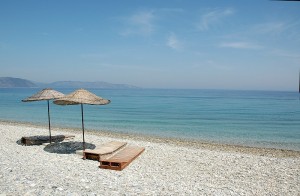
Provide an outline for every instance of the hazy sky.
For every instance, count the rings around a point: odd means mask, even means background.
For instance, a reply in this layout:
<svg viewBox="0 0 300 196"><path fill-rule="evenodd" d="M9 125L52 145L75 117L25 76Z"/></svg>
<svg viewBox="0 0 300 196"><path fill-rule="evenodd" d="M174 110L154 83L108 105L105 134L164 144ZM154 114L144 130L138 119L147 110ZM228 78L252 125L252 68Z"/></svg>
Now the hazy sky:
<svg viewBox="0 0 300 196"><path fill-rule="evenodd" d="M40 0L33 1L26 0L0 0L0 76L7 76L18 77L40 82L49 82L65 80L96 81L104 81L114 83L124 83L143 87L158 88L185 88L283 90L297 90L300 64L300 2L257 0L121 0Z"/></svg>

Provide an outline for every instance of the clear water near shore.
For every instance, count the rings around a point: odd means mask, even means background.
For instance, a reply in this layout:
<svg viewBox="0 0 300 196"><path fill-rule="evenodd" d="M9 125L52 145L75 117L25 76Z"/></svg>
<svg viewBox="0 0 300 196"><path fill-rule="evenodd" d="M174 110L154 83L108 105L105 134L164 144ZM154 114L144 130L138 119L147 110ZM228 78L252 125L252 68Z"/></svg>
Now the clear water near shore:
<svg viewBox="0 0 300 196"><path fill-rule="evenodd" d="M164 137L169 137L234 144L300 150L300 95L296 92L243 91L209 90L176 90L154 89L88 89L92 92L112 101L109 105L101 106L84 105L85 129L107 130L117 132L152 135ZM47 105L45 101L25 103L20 101L42 89L26 89L0 89L0 119L35 123L47 125ZM79 105L71 106L58 106L51 103L51 121L53 126L73 127L81 128L81 114ZM75 89L55 89L64 93L69 93Z"/></svg>

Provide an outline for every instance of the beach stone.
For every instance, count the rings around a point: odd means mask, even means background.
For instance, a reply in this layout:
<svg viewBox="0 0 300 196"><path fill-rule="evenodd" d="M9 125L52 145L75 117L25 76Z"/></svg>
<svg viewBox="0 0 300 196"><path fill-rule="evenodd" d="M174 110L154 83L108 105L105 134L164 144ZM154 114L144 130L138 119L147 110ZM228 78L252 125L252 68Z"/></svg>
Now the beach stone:
<svg viewBox="0 0 300 196"><path fill-rule="evenodd" d="M76 154L82 156L83 156L83 150L76 150Z"/></svg>
<svg viewBox="0 0 300 196"><path fill-rule="evenodd" d="M33 189L28 191L23 195L26 196L35 196L37 194L33 193L36 191Z"/></svg>
<svg viewBox="0 0 300 196"><path fill-rule="evenodd" d="M32 183L28 186L33 187L37 186L35 185L37 184Z"/></svg>

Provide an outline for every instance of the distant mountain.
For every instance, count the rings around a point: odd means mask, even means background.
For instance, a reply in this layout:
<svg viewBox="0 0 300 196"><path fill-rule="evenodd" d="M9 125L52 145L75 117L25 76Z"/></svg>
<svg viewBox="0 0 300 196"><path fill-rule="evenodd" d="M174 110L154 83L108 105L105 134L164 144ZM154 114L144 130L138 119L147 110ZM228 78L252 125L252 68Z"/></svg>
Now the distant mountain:
<svg viewBox="0 0 300 196"><path fill-rule="evenodd" d="M35 87L44 88L48 87L53 88L92 88L119 89L138 88L138 87L130 85L124 84L115 84L104 82L91 82L71 81L59 81L51 83L44 83L34 82L24 79L8 77L0 77L0 88L4 88L25 87Z"/></svg>
<svg viewBox="0 0 300 196"><path fill-rule="evenodd" d="M28 80L18 78L8 77L0 77L0 88L7 88L24 87L36 87L38 86L34 83Z"/></svg>
<svg viewBox="0 0 300 196"><path fill-rule="evenodd" d="M56 81L58 82L54 82L47 85L54 88L98 88L115 89L121 89L134 88L138 88L138 87L130 85L124 84L115 84L104 82L90 82L72 81Z"/></svg>

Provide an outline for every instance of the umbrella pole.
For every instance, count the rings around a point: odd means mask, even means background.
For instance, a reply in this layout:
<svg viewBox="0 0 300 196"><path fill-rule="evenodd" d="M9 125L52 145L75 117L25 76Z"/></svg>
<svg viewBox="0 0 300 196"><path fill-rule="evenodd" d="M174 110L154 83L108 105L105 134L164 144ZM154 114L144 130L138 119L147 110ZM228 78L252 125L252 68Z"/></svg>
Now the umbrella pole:
<svg viewBox="0 0 300 196"><path fill-rule="evenodd" d="M85 150L85 143L84 130L84 124L83 111L83 105L81 102L81 106L82 120L82 124L83 138L83 150Z"/></svg>
<svg viewBox="0 0 300 196"><path fill-rule="evenodd" d="M51 139L51 131L50 118L50 113L49 100L47 100L48 108L48 116L49 130L49 136L50 144L52 142Z"/></svg>

